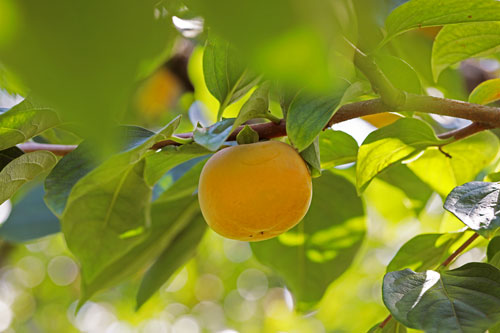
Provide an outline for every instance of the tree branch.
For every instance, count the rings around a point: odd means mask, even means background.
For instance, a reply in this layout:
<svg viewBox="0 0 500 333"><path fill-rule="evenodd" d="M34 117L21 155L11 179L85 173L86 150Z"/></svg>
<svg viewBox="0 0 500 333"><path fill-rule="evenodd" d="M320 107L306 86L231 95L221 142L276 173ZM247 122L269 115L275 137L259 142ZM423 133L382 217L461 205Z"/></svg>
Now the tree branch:
<svg viewBox="0 0 500 333"><path fill-rule="evenodd" d="M455 137L457 140L486 129L500 127L500 108L492 107L436 97L407 94L404 104L396 109L399 111L416 111L426 113L430 113L466 119L476 122L464 128L440 135L441 138ZM326 127L330 127L334 124L368 115L383 113L394 110L386 105L381 99L374 99L363 101L347 104L341 107L333 116L328 123ZM286 121L282 119L278 124L272 122L250 125L251 128L258 133L260 138L267 139L286 136ZM30 142L18 145L18 147L26 152L41 150L47 150L52 152L57 155L63 156L76 148L74 145L61 145L41 144ZM157 143L150 148L155 150L170 145L181 145L173 140L164 140ZM234 141L238 133L245 127L241 126L233 132L227 140ZM185 139L192 138L193 132L176 134L177 137Z"/></svg>

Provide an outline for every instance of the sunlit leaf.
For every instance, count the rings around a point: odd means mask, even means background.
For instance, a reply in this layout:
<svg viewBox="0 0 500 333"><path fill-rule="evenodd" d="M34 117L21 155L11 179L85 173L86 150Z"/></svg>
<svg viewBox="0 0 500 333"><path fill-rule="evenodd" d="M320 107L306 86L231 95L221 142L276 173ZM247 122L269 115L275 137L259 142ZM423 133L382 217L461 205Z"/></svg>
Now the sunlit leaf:
<svg viewBox="0 0 500 333"><path fill-rule="evenodd" d="M328 129L320 133L319 140L319 146L321 158L321 166L325 168L329 168L349 163L356 161L359 147L355 139L345 132Z"/></svg>
<svg viewBox="0 0 500 333"><path fill-rule="evenodd" d="M488 21L500 21L500 3L495 0L471 0L467 1L457 0L442 0L437 7L435 0L411 0L395 9L389 16L386 21L386 26L388 34L386 39L390 39L396 35L411 29L432 26L444 25L458 23L466 23Z"/></svg>
<svg viewBox="0 0 500 333"><path fill-rule="evenodd" d="M357 186L359 193L363 192L366 187L373 178L388 167L405 159L406 159L430 146L434 146L442 144L446 142L437 138L432 128L426 123L420 120L409 118L402 118L394 123L370 133L359 149L358 158L358 162L356 171L357 177Z"/></svg>
<svg viewBox="0 0 500 333"><path fill-rule="evenodd" d="M0 203L2 203L14 195L19 188L26 183L34 179L40 175L51 170L57 162L56 156L50 152L46 151L37 151L25 154L13 160L0 171Z"/></svg>
<svg viewBox="0 0 500 333"><path fill-rule="evenodd" d="M488 104L500 100L500 79L492 79L483 82L476 87L471 93L469 97L469 102L479 104ZM500 32L499 34L499 40L500 38ZM499 44L500 46L500 39Z"/></svg>
<svg viewBox="0 0 500 333"><path fill-rule="evenodd" d="M482 263L470 263L454 270L439 272L429 270L421 273L416 273L409 269L385 274L383 286L383 299L385 304L396 319L408 327L436 333L447 332L473 332L481 333L496 324L500 319L500 313L498 305L500 301L500 271L491 265Z"/></svg>
<svg viewBox="0 0 500 333"><path fill-rule="evenodd" d="M481 23L463 24L459 24L446 26L440 31L435 40L432 53L432 64L434 79L438 78L443 69L472 57L490 55L500 50L500 22L479 22ZM499 16L496 21L500 21ZM497 11L500 11L498 7Z"/></svg>
<svg viewBox="0 0 500 333"><path fill-rule="evenodd" d="M485 131L464 139L447 145L442 148L446 155L434 147L426 150L422 156L407 165L414 173L432 188L444 197L455 187L470 181L474 180L478 173L495 160L500 148L500 144L498 138L492 133Z"/></svg>

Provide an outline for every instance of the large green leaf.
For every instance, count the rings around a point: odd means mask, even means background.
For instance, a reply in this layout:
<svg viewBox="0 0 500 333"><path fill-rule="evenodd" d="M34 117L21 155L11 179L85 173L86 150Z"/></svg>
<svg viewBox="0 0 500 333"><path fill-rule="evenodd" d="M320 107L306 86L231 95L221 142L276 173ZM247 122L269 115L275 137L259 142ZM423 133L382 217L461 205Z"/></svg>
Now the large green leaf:
<svg viewBox="0 0 500 333"><path fill-rule="evenodd" d="M55 111L49 108L38 105L29 100L25 100L4 113L0 114L0 151L11 147L19 143L24 142L48 129L57 125L60 123L59 117Z"/></svg>
<svg viewBox="0 0 500 333"><path fill-rule="evenodd" d="M491 239L488 244L487 249L487 255L488 263L498 268L500 268L500 236L496 236Z"/></svg>
<svg viewBox="0 0 500 333"><path fill-rule="evenodd" d="M478 173L495 160L500 148L500 144L498 138L490 132L486 131L447 145L442 148L448 156L444 154L436 148L430 148L426 150L422 156L408 164L408 167L420 178L438 193L444 197L455 187L470 181L474 180Z"/></svg>
<svg viewBox="0 0 500 333"><path fill-rule="evenodd" d="M82 268L82 278L87 283L91 281L110 264L143 240L146 235L151 223L149 214L152 188L146 181L144 175L145 163L144 156L148 153L155 142L171 137L180 120L179 116L168 124L164 129L148 138L144 139L142 143L122 153L113 156L81 178L73 187L61 217L62 230L69 248L80 261Z"/></svg>
<svg viewBox="0 0 500 333"><path fill-rule="evenodd" d="M13 160L0 171L0 203L2 203L14 195L19 188L26 183L33 180L40 175L51 170L57 162L56 156L50 152L46 151L37 151L25 154L24 154Z"/></svg>
<svg viewBox="0 0 500 333"><path fill-rule="evenodd" d="M472 57L494 54L500 50L500 16L497 22L483 22L468 24L459 24L446 26L440 31L435 40L432 52L432 66L434 78L437 79L442 71L449 66ZM500 11L499 7L496 11Z"/></svg>
<svg viewBox="0 0 500 333"><path fill-rule="evenodd" d="M48 206L56 215L61 215L65 207L70 193L74 185L83 177L102 163L101 159L96 154L95 148L93 143L89 141L84 141L73 151L62 158L47 177L45 181L46 194L45 199ZM115 147L117 152L124 152L132 149L142 144L155 134L150 131L139 127L131 126L122 126L117 129L117 141L121 144Z"/></svg>
<svg viewBox="0 0 500 333"><path fill-rule="evenodd" d="M8 218L0 227L0 237L10 242L19 243L30 241L39 238L56 233L60 231L60 224L58 219L47 207L43 199L44 193L42 183L32 189L19 200L14 203L12 210Z"/></svg>
<svg viewBox="0 0 500 333"><path fill-rule="evenodd" d="M392 83L396 87L407 92L418 94L421 94L423 90L420 79L414 68L412 67L406 62L399 57L387 55L377 55L374 59L383 72Z"/></svg>
<svg viewBox="0 0 500 333"><path fill-rule="evenodd" d="M388 167L406 159L430 146L440 145L446 142L437 138L432 128L426 123L420 120L409 118L402 118L392 124L379 129L369 134L359 149L358 156L358 162L356 171L357 177L356 185L359 192L363 192L373 178Z"/></svg>
<svg viewBox="0 0 500 333"><path fill-rule="evenodd" d="M421 272L430 269L436 269L441 262L445 260L450 253L450 249L463 235L463 233L451 233L447 234L424 234L416 236L404 244L398 251L387 267L386 271L389 272L402 270L407 268L417 272Z"/></svg>
<svg viewBox="0 0 500 333"><path fill-rule="evenodd" d="M479 104L488 104L500 100L500 79L492 79L483 82L476 87L471 93L469 97L469 102Z"/></svg>
<svg viewBox="0 0 500 333"><path fill-rule="evenodd" d="M159 15L155 15L156 0L130 0L125 4L118 0L101 1L97 0L70 2L62 0L55 0L48 4L24 0L16 1L11 13L13 20L12 24L0 27L0 35L8 33L9 38L0 38L0 62L22 82L36 97L57 109L65 119L75 121L83 125L86 134L92 134L95 140L107 136L110 125L126 110L136 82L157 67L164 60L176 34L169 13L162 11L163 7L156 8ZM110 144L103 139L97 149Z"/></svg>
<svg viewBox="0 0 500 333"><path fill-rule="evenodd" d="M362 202L356 193L354 186L346 179L329 171L325 171L322 176L313 180L313 196L310 208L303 220L298 226L276 238L251 244L254 253L259 261L273 268L284 277L298 301L302 303L312 303L320 300L328 285L348 269L360 247L365 234L364 211Z"/></svg>
<svg viewBox="0 0 500 333"><path fill-rule="evenodd" d="M459 0L442 0L438 3L434 0L411 0L395 9L389 16L386 21L387 35L386 40L410 29L459 23L466 23L488 21L500 21L500 3L495 0L471 0L467 1Z"/></svg>
<svg viewBox="0 0 500 333"><path fill-rule="evenodd" d="M339 108L346 87L337 90L327 97L314 96L305 92L299 93L291 103L288 109L286 123L287 134L294 147L300 152L312 144L317 135L324 129L330 119Z"/></svg>
<svg viewBox="0 0 500 333"><path fill-rule="evenodd" d="M175 271L195 255L197 247L207 229L207 225L202 216L192 221L185 229L181 231L163 251L156 261L148 270L142 280L137 295L137 308L139 308L167 281Z"/></svg>
<svg viewBox="0 0 500 333"><path fill-rule="evenodd" d="M342 131L339 131L328 129L320 133L319 140L319 145L321 160L321 166L325 168L329 168L357 161L358 145L355 139L348 134Z"/></svg>
<svg viewBox="0 0 500 333"><path fill-rule="evenodd" d="M500 190L500 183L494 183L473 181L454 188L445 200L444 208L452 213L465 224L470 228L485 237L489 238L500 226L500 219L497 214L500 208L499 196Z"/></svg>
<svg viewBox="0 0 500 333"><path fill-rule="evenodd" d="M258 77L250 72L247 68L246 64L242 61L242 57L228 42L210 33L203 55L203 71L206 84L208 89L211 93L220 103L222 109L219 113L221 117L223 109L243 96L258 82Z"/></svg>
<svg viewBox="0 0 500 333"><path fill-rule="evenodd" d="M395 318L408 327L423 330L430 333L448 333L453 332L482 333L500 321L500 271L493 266L483 263L470 263L454 270L441 272L431 271L416 273L409 269L385 274L383 286L383 299L385 304Z"/></svg>

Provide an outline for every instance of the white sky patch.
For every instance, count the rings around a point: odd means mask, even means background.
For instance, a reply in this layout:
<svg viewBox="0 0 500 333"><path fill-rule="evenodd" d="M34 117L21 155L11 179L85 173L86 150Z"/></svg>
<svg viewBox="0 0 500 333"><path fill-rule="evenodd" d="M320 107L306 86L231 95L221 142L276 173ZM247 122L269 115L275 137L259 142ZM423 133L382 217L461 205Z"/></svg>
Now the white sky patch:
<svg viewBox="0 0 500 333"><path fill-rule="evenodd" d="M8 218L10 214L12 209L12 205L9 199L2 204L0 206L0 225L4 223Z"/></svg>

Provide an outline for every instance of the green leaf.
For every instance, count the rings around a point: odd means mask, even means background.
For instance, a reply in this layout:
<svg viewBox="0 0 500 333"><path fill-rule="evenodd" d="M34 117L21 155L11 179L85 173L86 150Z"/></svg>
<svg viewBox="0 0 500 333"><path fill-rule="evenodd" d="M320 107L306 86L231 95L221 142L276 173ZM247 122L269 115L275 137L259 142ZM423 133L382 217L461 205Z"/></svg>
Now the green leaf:
<svg viewBox="0 0 500 333"><path fill-rule="evenodd" d="M312 176L314 178L321 176L321 165L320 156L319 137L317 137L312 144L300 153L301 157L305 160L308 166Z"/></svg>
<svg viewBox="0 0 500 333"><path fill-rule="evenodd" d="M48 103L59 111L63 119L76 122L83 126L85 137L90 136L101 144L96 146L96 150L112 143L100 139L106 136L114 121L127 109L131 94L138 81L160 65L165 59L173 43L176 33L169 14L154 16L156 0L131 0L124 6L122 1L117 0L101 1L83 1L76 6L63 0L54 0L50 5L34 2L16 3L12 15L19 18L8 30L10 38L0 39L0 61L14 75L40 100ZM162 7L156 9L161 12Z"/></svg>
<svg viewBox="0 0 500 333"><path fill-rule="evenodd" d="M446 199L444 208L452 213L466 225L484 237L489 238L500 226L500 220L498 213L500 206L499 199L500 187L500 183L493 183L473 181L457 187L453 189Z"/></svg>
<svg viewBox="0 0 500 333"><path fill-rule="evenodd" d="M0 151L11 147L19 143L24 142L48 129L58 125L60 122L58 115L54 110L46 107L40 106L29 100L24 100L24 101L15 106L8 111L0 115Z"/></svg>
<svg viewBox="0 0 500 333"><path fill-rule="evenodd" d="M148 270L142 280L136 297L137 303L137 309L141 307L171 276L174 272L182 266L195 255L197 247L203 236L207 228L207 224L202 217L194 220L172 240L155 262Z"/></svg>
<svg viewBox="0 0 500 333"><path fill-rule="evenodd" d="M151 223L149 214L152 188L146 181L144 176L145 162L144 157L150 150L154 143L172 136L180 121L179 116L156 134L144 139L139 145L129 147L127 151L113 156L81 178L73 187L61 217L62 230L69 248L80 262L82 269L82 277L86 284L91 281L110 264L143 240L146 235Z"/></svg>
<svg viewBox="0 0 500 333"><path fill-rule="evenodd" d="M500 100L500 79L492 79L483 82L476 87L471 93L469 97L469 102L477 104L484 104L485 105ZM500 31L499 33L499 40L500 38ZM499 45L500 47L500 40Z"/></svg>
<svg viewBox="0 0 500 333"><path fill-rule="evenodd" d="M390 166L406 159L430 146L440 145L446 142L437 138L432 128L425 122L411 118L402 118L392 124L379 129L369 134L359 149L358 158L358 162L356 170L357 178L356 184L359 193L363 192L373 178Z"/></svg>
<svg viewBox="0 0 500 333"><path fill-rule="evenodd" d="M406 327L400 323L398 322L393 318L391 318L386 324L383 328L379 328L381 323L378 323L370 329L367 333L406 333L407 331Z"/></svg>
<svg viewBox="0 0 500 333"><path fill-rule="evenodd" d="M444 197L455 187L473 180L487 166L495 160L500 148L500 144L498 138L490 132L485 131L459 141L447 145L442 148L444 152L452 157L450 158L436 148L429 148L418 159L406 165L421 179L437 192Z"/></svg>
<svg viewBox="0 0 500 333"><path fill-rule="evenodd" d="M322 297L329 284L343 274L350 266L360 247L365 235L364 209L361 199L357 196L355 188L348 180L329 171L324 171L322 176L313 180L313 196L310 208L302 222L291 230L273 239L251 243L252 249L258 260L274 269L284 277L292 292L299 302L305 304L319 301Z"/></svg>
<svg viewBox="0 0 500 333"><path fill-rule="evenodd" d="M159 202L152 205L151 210L151 229L146 238L113 261L112 261L98 274L91 281L82 280L82 294L79 304L80 306L99 290L105 289L115 285L144 269L151 263L152 259L160 255L163 250L171 243L173 239L195 219L201 216L196 197L186 197L180 200L164 202Z"/></svg>
<svg viewBox="0 0 500 333"><path fill-rule="evenodd" d="M0 237L12 243L21 243L26 242L49 235L56 233L60 231L60 224L58 219L47 207L43 199L44 195L43 185L39 184L23 196L19 201L15 202L11 212L8 218L0 227Z"/></svg>
<svg viewBox="0 0 500 333"><path fill-rule="evenodd" d="M449 332L459 332L482 333L500 321L500 312L498 308L500 301L500 271L491 265L483 263L470 263L454 270L441 272L431 271L416 273L408 269L401 271L386 273L383 284L383 299L385 304L395 318L408 327L434 333Z"/></svg>
<svg viewBox="0 0 500 333"><path fill-rule="evenodd" d="M0 151L0 171L7 165L15 159L19 157L25 153L20 149L14 146L10 148Z"/></svg>
<svg viewBox="0 0 500 333"><path fill-rule="evenodd" d="M345 89L338 89L328 97L313 96L304 92L299 93L292 102L288 110L286 122L286 126L287 134L294 147L300 152L309 146L325 127L330 119L338 109Z"/></svg>
<svg viewBox="0 0 500 333"><path fill-rule="evenodd" d="M269 83L264 83L256 89L242 107L236 119L234 118L224 119L220 121L208 128L196 128L194 134L194 141L212 151L216 150L227 140L230 135L237 127L254 118L267 118L274 121L279 120L270 113L269 108Z"/></svg>
<svg viewBox="0 0 500 333"><path fill-rule="evenodd" d="M413 208L418 215L425 208L427 203L434 191L425 183L412 171L404 164L400 164L398 165L394 165L382 173L378 175L379 179L403 191L409 201L405 201L404 205L408 208Z"/></svg>
<svg viewBox="0 0 500 333"><path fill-rule="evenodd" d="M414 68L412 67L406 62L399 57L387 55L377 55L374 59L376 63L394 86L404 91L417 94L421 94L423 91L420 79Z"/></svg>
<svg viewBox="0 0 500 333"><path fill-rule="evenodd" d="M200 145L212 151L216 151L226 140L233 131L234 126L236 119L234 118L227 118L222 120L207 128L196 128L194 132L193 137L194 141Z"/></svg>
<svg viewBox="0 0 500 333"><path fill-rule="evenodd" d="M102 163L96 152L93 142L88 141L84 141L74 150L62 158L47 177L45 181L45 187L46 193L45 200L49 208L58 216L62 214L73 186L82 178ZM139 127L131 126L122 126L117 129L118 133L116 135L121 139L115 139L122 144L116 147L116 152L124 152L140 145L155 133Z"/></svg>
<svg viewBox="0 0 500 333"><path fill-rule="evenodd" d="M248 70L240 55L236 51L228 42L210 33L203 55L203 71L207 88L211 93L220 103L221 109L218 116L222 116L223 109L243 96L254 86L258 83L259 78Z"/></svg>
<svg viewBox="0 0 500 333"><path fill-rule="evenodd" d="M328 129L320 133L319 138L319 147L321 158L321 166L324 168L331 168L336 166L354 162L356 161L359 147L355 139L345 132Z"/></svg>
<svg viewBox="0 0 500 333"><path fill-rule="evenodd" d="M451 233L447 234L424 234L416 236L404 244L398 251L387 267L386 272L398 271L407 268L417 272L421 272L430 269L435 269L451 254L450 248L459 241L463 234L464 233Z"/></svg>
<svg viewBox="0 0 500 333"><path fill-rule="evenodd" d="M243 129L237 134L236 139L236 140L239 145L255 143L259 141L259 136L257 132L253 130L250 126L246 125L245 125Z"/></svg>
<svg viewBox="0 0 500 333"><path fill-rule="evenodd" d="M166 146L160 151L146 157L145 176L147 183L151 186L158 182L163 175L174 167L185 162L197 157L203 156L211 153L211 152L196 144L186 144L179 146Z"/></svg>
<svg viewBox="0 0 500 333"><path fill-rule="evenodd" d="M2 203L14 195L21 186L34 179L38 176L52 169L57 162L56 156L50 152L46 151L37 151L22 155L19 157L13 160L0 171L0 203Z"/></svg>
<svg viewBox="0 0 500 333"><path fill-rule="evenodd" d="M478 56L484 56L496 53L500 50L500 22L478 22L480 23L462 24L456 24L443 27L437 36L433 45L432 56L432 71L436 81L442 71L448 67L466 59ZM500 14L499 16L497 20L500 21Z"/></svg>
<svg viewBox="0 0 500 333"><path fill-rule="evenodd" d="M467 1L457 0L441 0L438 6L434 0L411 0L395 9L389 16L386 21L386 25L387 33L386 40L390 39L395 36L410 29L459 23L467 23L487 21L500 21L500 3L495 0L471 0Z"/></svg>
<svg viewBox="0 0 500 333"><path fill-rule="evenodd" d="M488 244L487 249L487 259L490 264L498 268L500 268L500 237L496 236L491 239Z"/></svg>

